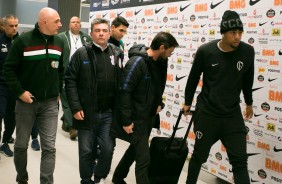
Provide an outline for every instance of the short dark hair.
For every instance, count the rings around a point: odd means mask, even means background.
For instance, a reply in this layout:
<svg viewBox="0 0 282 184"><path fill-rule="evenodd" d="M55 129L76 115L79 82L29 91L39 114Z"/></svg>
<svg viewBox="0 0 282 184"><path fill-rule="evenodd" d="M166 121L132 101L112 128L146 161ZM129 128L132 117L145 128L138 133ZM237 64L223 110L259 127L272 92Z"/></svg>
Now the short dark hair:
<svg viewBox="0 0 282 184"><path fill-rule="evenodd" d="M116 26L114 27L119 27L121 25L125 25L123 26L129 27L129 24L127 20L121 16L116 17L114 20L113 20L111 25Z"/></svg>
<svg viewBox="0 0 282 184"><path fill-rule="evenodd" d="M173 47L178 47L179 45L177 41L172 34L168 33L169 32L165 32L161 31L163 32L159 32L153 39L151 43L150 48L153 50L158 50L161 45L165 45L163 46L167 49Z"/></svg>
<svg viewBox="0 0 282 184"><path fill-rule="evenodd" d="M103 18L96 18L92 20L91 23L91 33L93 30L94 25L99 24L108 24L108 27L110 31L110 26L109 21Z"/></svg>

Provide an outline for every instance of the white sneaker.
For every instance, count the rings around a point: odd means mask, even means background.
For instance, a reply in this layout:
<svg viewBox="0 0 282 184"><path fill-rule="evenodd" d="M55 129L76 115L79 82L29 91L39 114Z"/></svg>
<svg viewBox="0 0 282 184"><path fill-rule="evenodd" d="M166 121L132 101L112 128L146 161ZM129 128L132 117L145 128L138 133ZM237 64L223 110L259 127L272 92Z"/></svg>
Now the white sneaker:
<svg viewBox="0 0 282 184"><path fill-rule="evenodd" d="M100 182L94 184L106 184L105 179L103 178L100 180Z"/></svg>

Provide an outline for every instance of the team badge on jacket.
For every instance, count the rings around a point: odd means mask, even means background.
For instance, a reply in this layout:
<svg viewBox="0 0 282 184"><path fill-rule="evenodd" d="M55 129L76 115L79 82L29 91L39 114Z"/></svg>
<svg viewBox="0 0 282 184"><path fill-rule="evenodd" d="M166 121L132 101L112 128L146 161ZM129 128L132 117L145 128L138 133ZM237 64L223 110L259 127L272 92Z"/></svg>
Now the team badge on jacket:
<svg viewBox="0 0 282 184"><path fill-rule="evenodd" d="M54 68L58 68L59 64L59 62L57 61L52 61L51 63L51 67Z"/></svg>

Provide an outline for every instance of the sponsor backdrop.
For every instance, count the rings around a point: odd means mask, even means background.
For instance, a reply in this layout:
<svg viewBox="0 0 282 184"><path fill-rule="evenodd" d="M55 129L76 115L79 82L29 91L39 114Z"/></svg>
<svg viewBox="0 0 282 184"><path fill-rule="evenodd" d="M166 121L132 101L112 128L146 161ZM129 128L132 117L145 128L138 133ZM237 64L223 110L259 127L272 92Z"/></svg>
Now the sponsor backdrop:
<svg viewBox="0 0 282 184"><path fill-rule="evenodd" d="M153 37L160 31L167 31L173 34L177 39L180 45L169 59L169 65L166 89L163 98L166 104L164 109L161 114L161 130L153 130L152 136L170 136L179 111L184 101L184 92L188 75L193 62L193 58L197 49L200 45L221 37L219 30L219 26L223 12L228 9L238 11L244 24L244 31L243 40L251 45L255 48L255 79L253 88L254 106L254 117L250 120L245 122L248 131L247 140L249 159L249 172L252 183L282 183L282 71L282 39L281 35L282 23L282 0L188 0L184 1L168 0L92 0L90 6L90 23L93 18L102 17L111 20L120 15L126 18L130 24L127 35L124 38L126 56L128 48L137 43L141 43L149 45ZM233 182L233 177L227 155L224 146L218 141L213 147L211 151L207 162L203 164L202 169L215 175L229 182ZM182 117L177 136L183 136L189 121L189 117ZM188 143L190 154L193 152L195 134L190 130L188 137ZM200 91L202 83L200 80L195 96L195 98ZM242 110L246 109L242 97ZM196 103L196 97L193 102Z"/></svg>

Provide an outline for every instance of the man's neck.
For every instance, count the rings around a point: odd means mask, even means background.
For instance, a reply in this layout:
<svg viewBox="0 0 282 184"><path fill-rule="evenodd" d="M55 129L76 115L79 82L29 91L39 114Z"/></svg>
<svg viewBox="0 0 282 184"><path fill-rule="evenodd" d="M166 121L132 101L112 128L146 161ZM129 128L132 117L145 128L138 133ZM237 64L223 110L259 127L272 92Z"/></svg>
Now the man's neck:
<svg viewBox="0 0 282 184"><path fill-rule="evenodd" d="M70 33L77 36L78 34L79 36L79 30L78 32L76 31L71 31L70 29Z"/></svg>
<svg viewBox="0 0 282 184"><path fill-rule="evenodd" d="M148 56L152 57L154 61L157 61L159 56L159 55L158 51L155 51L150 48L150 49L147 50L147 52Z"/></svg>
<svg viewBox="0 0 282 184"><path fill-rule="evenodd" d="M107 48L107 44L103 45L103 46L99 44L98 44L93 41L93 43L96 47L101 48L102 52L103 51Z"/></svg>

